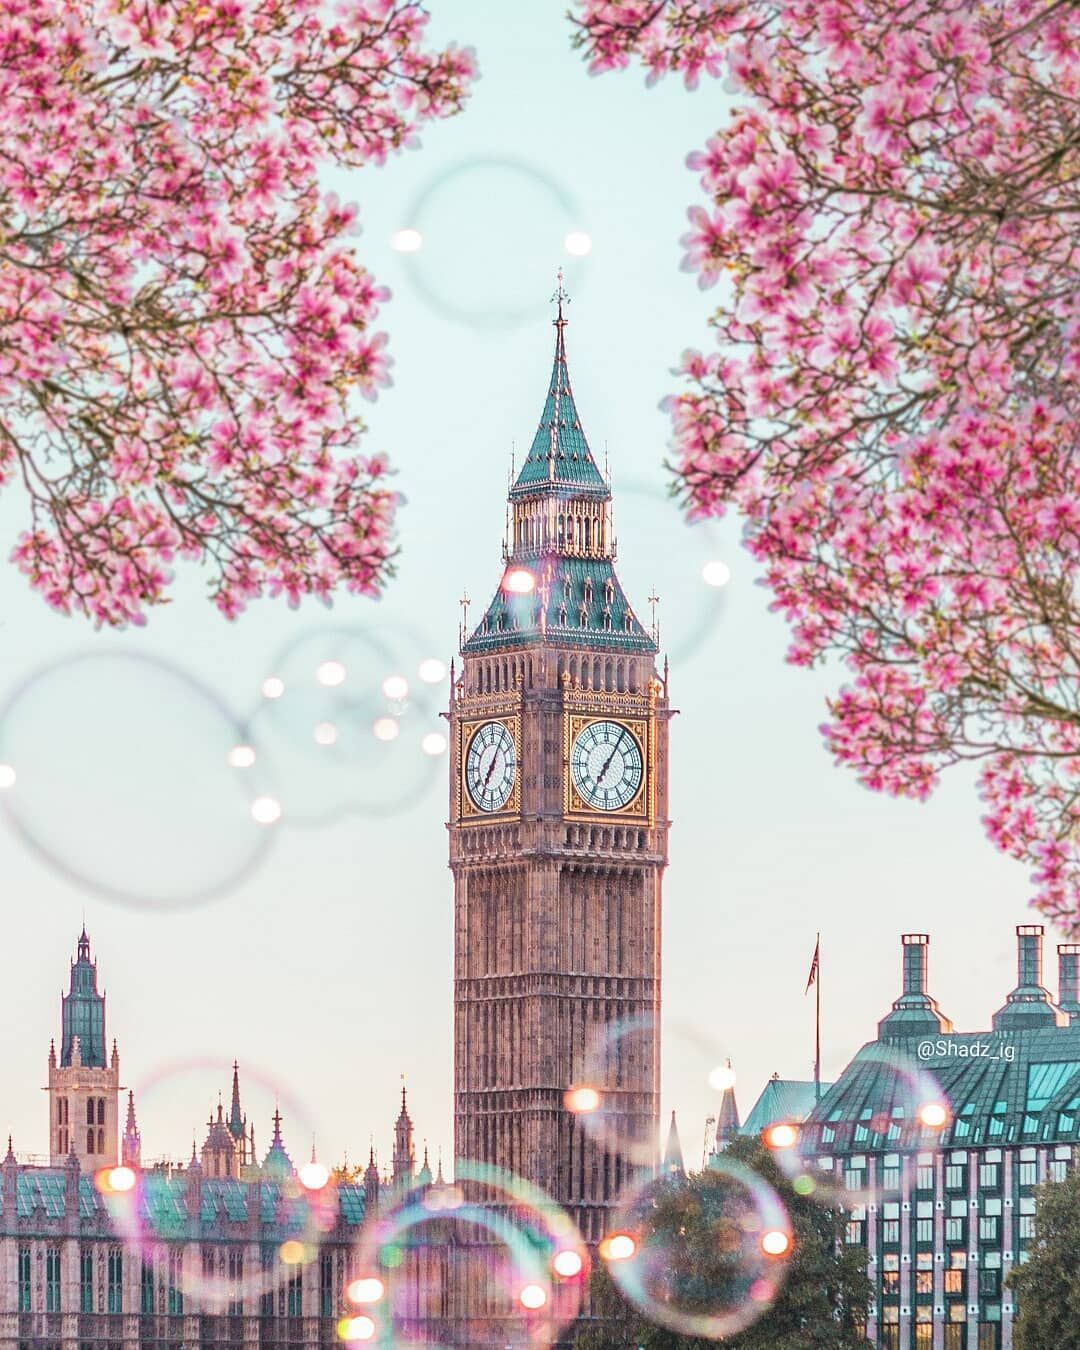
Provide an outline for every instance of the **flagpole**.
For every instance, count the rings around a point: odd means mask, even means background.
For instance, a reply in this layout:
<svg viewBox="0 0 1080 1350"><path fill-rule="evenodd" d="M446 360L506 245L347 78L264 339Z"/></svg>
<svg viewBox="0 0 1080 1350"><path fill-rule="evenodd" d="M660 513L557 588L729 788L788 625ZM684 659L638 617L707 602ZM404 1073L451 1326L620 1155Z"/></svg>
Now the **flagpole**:
<svg viewBox="0 0 1080 1350"><path fill-rule="evenodd" d="M820 931L817 936L815 952L818 953L817 964L817 977L815 983L815 1056L814 1071L815 1093L815 1105L820 1102L821 1092L821 1005L820 942Z"/></svg>

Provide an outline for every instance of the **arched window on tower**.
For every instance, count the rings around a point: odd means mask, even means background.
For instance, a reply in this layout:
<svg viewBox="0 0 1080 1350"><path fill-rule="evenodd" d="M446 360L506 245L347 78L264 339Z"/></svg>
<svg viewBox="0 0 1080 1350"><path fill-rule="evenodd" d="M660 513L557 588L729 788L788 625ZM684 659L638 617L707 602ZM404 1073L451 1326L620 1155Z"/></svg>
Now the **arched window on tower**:
<svg viewBox="0 0 1080 1350"><path fill-rule="evenodd" d="M584 547L587 552L591 549L591 521L587 516L584 522Z"/></svg>
<svg viewBox="0 0 1080 1350"><path fill-rule="evenodd" d="M605 583L605 600L607 605L613 605L615 597L615 591L614 582L609 578Z"/></svg>
<svg viewBox="0 0 1080 1350"><path fill-rule="evenodd" d="M104 1145L104 1129L99 1129L97 1133L97 1139L98 1153L103 1154L105 1150Z"/></svg>
<svg viewBox="0 0 1080 1350"><path fill-rule="evenodd" d="M87 1140L86 1151L88 1155L94 1154L95 1150L94 1145L95 1141L94 1130L91 1128L87 1130Z"/></svg>
<svg viewBox="0 0 1080 1350"><path fill-rule="evenodd" d="M91 1097L87 1099L86 1112L86 1123L91 1125L95 1123L94 1099Z"/></svg>
<svg viewBox="0 0 1080 1350"><path fill-rule="evenodd" d="M97 1102L97 1123L102 1126L105 1122L105 1099L99 1098Z"/></svg>

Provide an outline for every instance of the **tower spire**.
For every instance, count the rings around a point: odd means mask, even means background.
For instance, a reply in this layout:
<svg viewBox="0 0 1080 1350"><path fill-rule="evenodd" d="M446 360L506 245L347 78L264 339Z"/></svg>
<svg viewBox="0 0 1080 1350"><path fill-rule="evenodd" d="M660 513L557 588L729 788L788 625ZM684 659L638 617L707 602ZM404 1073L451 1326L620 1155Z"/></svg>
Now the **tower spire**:
<svg viewBox="0 0 1080 1350"><path fill-rule="evenodd" d="M676 1113L673 1109L662 1166L662 1172L666 1175L685 1176L685 1163L676 1121Z"/></svg>
<svg viewBox="0 0 1080 1350"><path fill-rule="evenodd" d="M242 1113L238 1072L238 1061L234 1060L233 1070L231 1104L228 1120L229 1131L237 1140L244 1139L246 1119Z"/></svg>

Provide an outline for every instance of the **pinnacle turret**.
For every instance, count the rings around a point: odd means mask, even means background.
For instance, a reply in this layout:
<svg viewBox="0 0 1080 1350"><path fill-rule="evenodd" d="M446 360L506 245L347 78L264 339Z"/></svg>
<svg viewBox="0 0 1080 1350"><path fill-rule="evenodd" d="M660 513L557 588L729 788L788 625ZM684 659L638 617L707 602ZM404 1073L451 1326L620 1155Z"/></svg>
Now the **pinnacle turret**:
<svg viewBox="0 0 1080 1350"><path fill-rule="evenodd" d="M125 1128L121 1143L121 1161L126 1166L137 1168L141 1166L141 1137L137 1124L133 1091L129 1090L128 1096L127 1115Z"/></svg>

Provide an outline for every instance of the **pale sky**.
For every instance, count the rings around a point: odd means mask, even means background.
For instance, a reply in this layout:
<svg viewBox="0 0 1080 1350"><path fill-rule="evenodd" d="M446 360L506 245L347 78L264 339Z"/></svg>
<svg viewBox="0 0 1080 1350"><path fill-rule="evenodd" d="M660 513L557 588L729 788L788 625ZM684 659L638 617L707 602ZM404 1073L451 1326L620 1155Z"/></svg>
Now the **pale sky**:
<svg viewBox="0 0 1080 1350"><path fill-rule="evenodd" d="M984 841L972 779L957 776L925 807L874 796L830 762L817 731L835 675L785 666L785 632L739 543L738 522L689 529L664 495L667 419L658 407L682 348L705 343L709 298L681 271L678 239L697 186L683 159L726 115L720 85L646 87L637 72L591 79L570 47L564 5L432 0L434 36L474 45L483 73L467 111L384 168L332 178L337 193L360 202L360 257L395 294L384 312L396 383L367 411L370 449L389 453L403 494L400 571L380 603L344 598L330 611L263 601L230 626L203 600L196 568L144 629L114 635L50 614L10 566L0 572L0 699L24 691L0 731L0 758L17 762L19 782L8 799L51 862L0 822L6 956L0 1045L6 1082L0 1125L22 1153L46 1150L45 1061L83 912L109 997L107 1031L119 1041L123 1082L137 1089L144 1156L186 1155L238 1058L261 1153L277 1094L294 1158L316 1141L324 1160L366 1158L369 1136L387 1159L401 1073L406 1074L418 1142L451 1154L452 909L446 857L447 761L424 756L420 739L439 730L446 689L419 684L419 662L454 655L461 595L470 594L475 618L497 584L510 447L527 448L543 403L551 359L550 294L560 262L572 297L567 342L576 400L595 453L610 452L622 581L640 616L655 585L677 716L672 726L671 866L666 879L664 1119L676 1107L688 1162L699 1159L713 1062L731 1056L744 1117L770 1073L808 1078L813 1056L812 999L803 995L816 930L822 933L824 1075L837 1074L899 992L899 933L931 932L930 986L960 1030L984 1028L1014 982L1013 924L1028 920L1026 875ZM315 754L310 728L359 691L363 726L379 711L381 680L399 672L421 691L394 746ZM281 797L285 818L265 833L248 821L244 788L223 757L254 709L262 708L249 733L273 752L255 787ZM0 557L25 519L16 492L0 495ZM343 690L321 691L310 676L321 660L341 660L350 672ZM422 229L426 248L410 259L391 249L390 234L408 226ZM716 558L730 565L733 580L722 593L703 584L701 566ZM588 231L594 250L577 262L561 246L567 230ZM277 673L295 696L269 708L259 685Z"/></svg>

